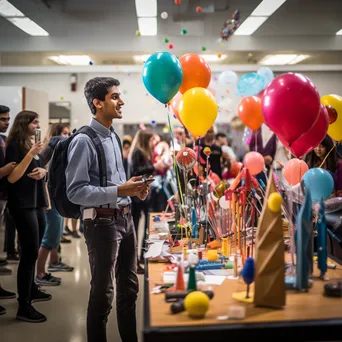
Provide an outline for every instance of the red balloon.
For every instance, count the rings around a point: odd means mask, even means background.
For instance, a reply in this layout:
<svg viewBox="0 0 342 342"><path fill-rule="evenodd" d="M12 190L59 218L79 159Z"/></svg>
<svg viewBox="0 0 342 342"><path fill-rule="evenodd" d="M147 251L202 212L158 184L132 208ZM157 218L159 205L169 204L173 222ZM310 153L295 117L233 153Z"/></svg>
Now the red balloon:
<svg viewBox="0 0 342 342"><path fill-rule="evenodd" d="M181 4L181 0L176 0L174 1L176 5L180 5Z"/></svg>
<svg viewBox="0 0 342 342"><path fill-rule="evenodd" d="M335 108L329 105L327 106L325 106L327 110L329 118L329 124L331 124L335 122L337 120L338 114Z"/></svg>
<svg viewBox="0 0 342 342"><path fill-rule="evenodd" d="M265 121L268 127L280 138L290 146L305 133L311 129L317 120L320 112L320 97L318 92L311 80L302 74L294 73L289 73L278 76L274 79L265 90L262 100L262 109Z"/></svg>
<svg viewBox="0 0 342 342"><path fill-rule="evenodd" d="M280 140L291 152L294 155L298 158L303 156L308 153L321 143L327 133L328 127L328 113L325 106L321 105L320 113L318 118L316 122L313 126L309 131L305 133L291 145L290 145L280 137L279 138Z"/></svg>
<svg viewBox="0 0 342 342"><path fill-rule="evenodd" d="M240 162L234 162L232 165L230 172L233 177L236 177L239 173L241 170L243 166L244 165Z"/></svg>
<svg viewBox="0 0 342 342"><path fill-rule="evenodd" d="M173 49L174 48L174 44L170 43L168 46L169 49Z"/></svg>
<svg viewBox="0 0 342 342"><path fill-rule="evenodd" d="M199 13L203 12L202 11L202 7L198 6L196 8L196 12Z"/></svg>

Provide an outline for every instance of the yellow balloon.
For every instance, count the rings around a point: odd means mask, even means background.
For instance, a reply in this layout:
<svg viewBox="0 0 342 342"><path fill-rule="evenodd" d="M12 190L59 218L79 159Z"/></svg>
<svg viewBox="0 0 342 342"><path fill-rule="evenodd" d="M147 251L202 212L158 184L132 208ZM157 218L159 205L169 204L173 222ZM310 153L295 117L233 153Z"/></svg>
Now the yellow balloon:
<svg viewBox="0 0 342 342"><path fill-rule="evenodd" d="M329 105L336 109L338 115L336 121L333 123L329 125L327 134L333 139L337 141L342 141L342 97L337 95L326 95L321 98L321 103L326 106Z"/></svg>
<svg viewBox="0 0 342 342"><path fill-rule="evenodd" d="M178 112L182 123L192 135L196 138L202 137L211 128L215 121L217 116L218 108L214 97L210 91L204 88L199 87L195 87L190 89L184 93L180 101Z"/></svg>
<svg viewBox="0 0 342 342"><path fill-rule="evenodd" d="M268 203L268 207L271 211L276 213L281 211L281 207L283 202L282 196L279 193L275 192L269 196L267 203Z"/></svg>

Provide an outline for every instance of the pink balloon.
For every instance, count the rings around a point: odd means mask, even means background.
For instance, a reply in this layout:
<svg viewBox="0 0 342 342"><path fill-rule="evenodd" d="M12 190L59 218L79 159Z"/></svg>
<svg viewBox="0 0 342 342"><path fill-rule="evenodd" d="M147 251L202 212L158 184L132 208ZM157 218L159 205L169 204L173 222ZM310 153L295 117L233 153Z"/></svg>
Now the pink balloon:
<svg viewBox="0 0 342 342"><path fill-rule="evenodd" d="M291 145L285 145L291 152L291 153L297 157L301 157L308 153L321 143L325 136L326 136L329 124L329 117L328 112L325 106L321 105L319 116L316 122L313 126L309 131L305 133Z"/></svg>
<svg viewBox="0 0 342 342"><path fill-rule="evenodd" d="M307 164L302 160L296 158L289 160L285 165L283 171L284 178L286 179L289 184L293 186L297 184L301 181L303 176L308 169L309 169Z"/></svg>
<svg viewBox="0 0 342 342"><path fill-rule="evenodd" d="M174 114L180 123L184 126L179 116L178 110L181 98L182 98L182 94L179 92L177 92L177 93L173 98L171 101L170 105Z"/></svg>
<svg viewBox="0 0 342 342"><path fill-rule="evenodd" d="M311 80L302 74L294 73L289 73L278 76L274 79L266 89L262 98L262 109L265 121L267 125L279 138L291 145L306 132L310 130L316 121L320 111L320 97L318 92Z"/></svg>
<svg viewBox="0 0 342 342"><path fill-rule="evenodd" d="M256 152L248 152L245 156L243 162L246 168L248 168L250 172L252 175L256 175L263 171L265 166L264 158L263 157L260 153Z"/></svg>

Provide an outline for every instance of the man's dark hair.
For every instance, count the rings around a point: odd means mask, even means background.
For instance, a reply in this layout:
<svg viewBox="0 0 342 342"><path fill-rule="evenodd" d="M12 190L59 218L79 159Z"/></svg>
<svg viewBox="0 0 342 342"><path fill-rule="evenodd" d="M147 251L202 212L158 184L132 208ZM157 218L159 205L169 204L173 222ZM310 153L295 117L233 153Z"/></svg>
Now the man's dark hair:
<svg viewBox="0 0 342 342"><path fill-rule="evenodd" d="M6 106L2 105L0 105L0 114L5 114L10 112L10 108Z"/></svg>
<svg viewBox="0 0 342 342"><path fill-rule="evenodd" d="M219 138L227 138L227 135L224 133L220 132L218 133L217 133L215 137L217 141Z"/></svg>
<svg viewBox="0 0 342 342"><path fill-rule="evenodd" d="M109 77L97 77L88 81L85 86L84 90L84 94L86 98L91 111L94 116L96 113L96 108L93 103L93 100L96 99L103 101L105 100L105 97L108 93L108 89L114 86L119 86L120 82L116 79Z"/></svg>

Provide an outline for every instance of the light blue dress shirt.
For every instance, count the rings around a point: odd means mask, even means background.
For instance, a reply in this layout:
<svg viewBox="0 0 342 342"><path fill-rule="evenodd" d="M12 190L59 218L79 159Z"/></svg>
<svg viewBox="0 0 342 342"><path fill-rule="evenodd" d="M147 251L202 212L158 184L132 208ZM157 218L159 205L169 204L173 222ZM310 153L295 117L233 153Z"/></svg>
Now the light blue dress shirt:
<svg viewBox="0 0 342 342"><path fill-rule="evenodd" d="M68 165L66 171L67 196L70 201L84 208L101 207L99 206L114 208L119 209L124 207L131 203L130 197L118 197L118 186L126 182L126 177L122 159L121 150L113 129L109 129L104 126L94 119L92 119L89 126L94 129L101 140L106 158L107 176L107 187L100 187L99 166L96 150L90 138L84 134L79 134L71 141L68 151Z"/></svg>

